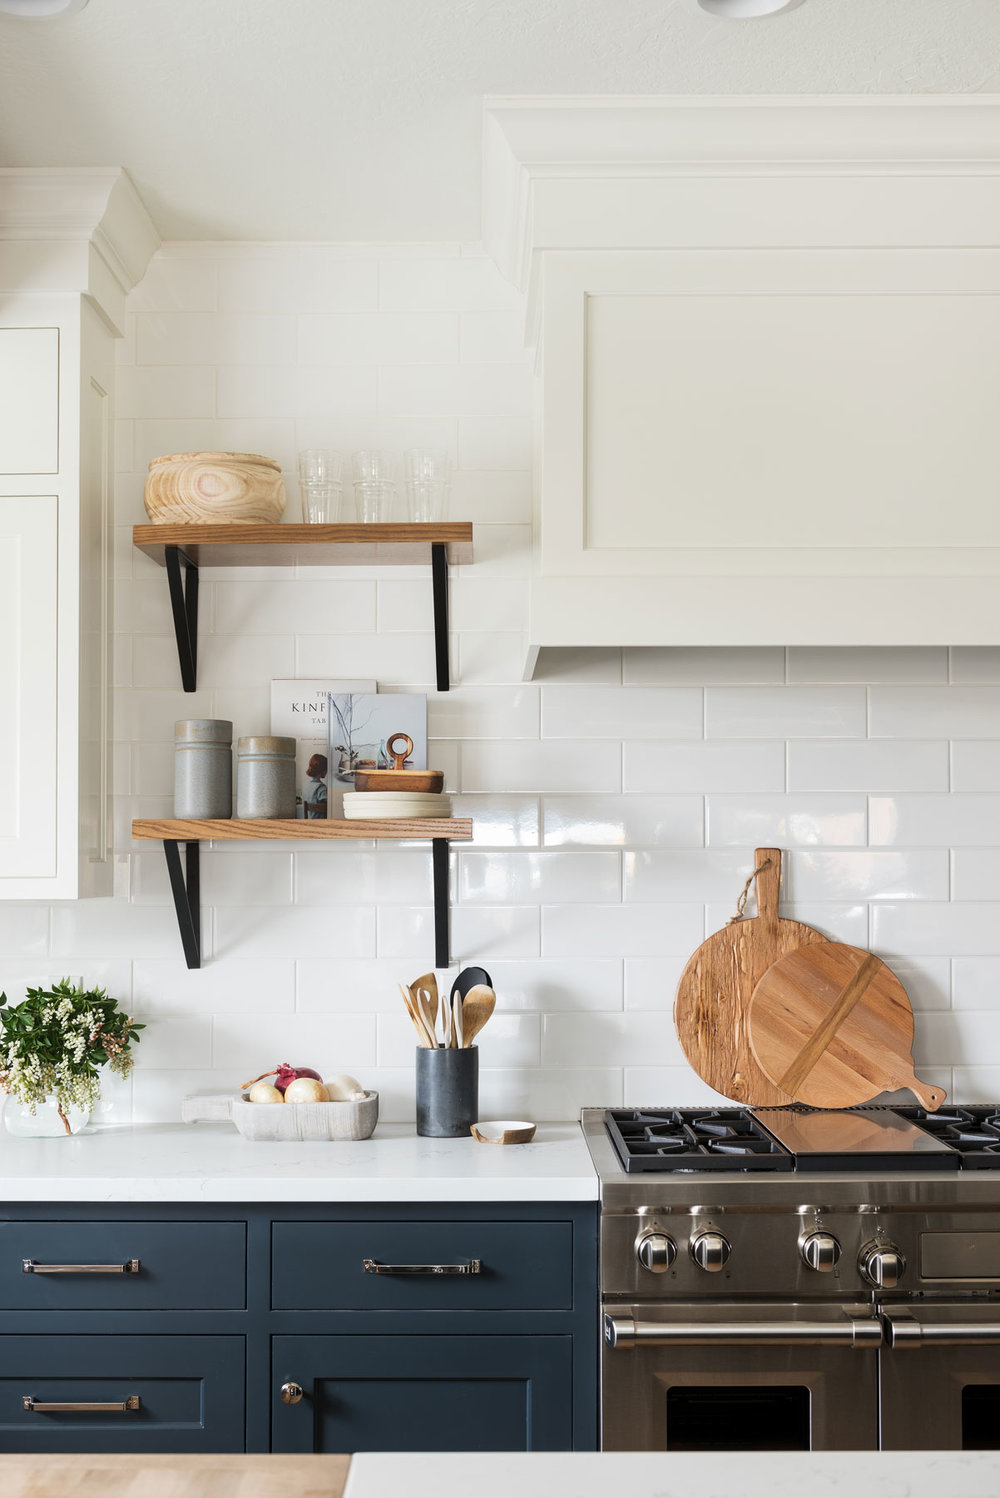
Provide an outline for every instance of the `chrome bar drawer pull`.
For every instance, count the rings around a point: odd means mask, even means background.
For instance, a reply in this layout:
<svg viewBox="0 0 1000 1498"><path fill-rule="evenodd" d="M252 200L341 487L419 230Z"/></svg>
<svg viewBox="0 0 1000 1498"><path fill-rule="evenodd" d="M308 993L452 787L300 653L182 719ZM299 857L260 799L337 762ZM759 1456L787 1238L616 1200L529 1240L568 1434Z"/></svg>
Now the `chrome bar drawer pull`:
<svg viewBox="0 0 1000 1498"><path fill-rule="evenodd" d="M482 1270L482 1260L473 1258L464 1264L384 1264L366 1257L363 1261L364 1272L368 1274L389 1275L438 1275L447 1276L480 1274Z"/></svg>
<svg viewBox="0 0 1000 1498"><path fill-rule="evenodd" d="M138 1411L140 1407L140 1396L133 1395L120 1402L100 1402L78 1401L63 1402L39 1401L29 1396L22 1397L22 1409L27 1412L51 1413L56 1412L121 1412Z"/></svg>
<svg viewBox="0 0 1000 1498"><path fill-rule="evenodd" d="M27 1274L132 1274L140 1272L140 1260L131 1259L123 1263L111 1264L78 1263L56 1264L43 1264L30 1259L22 1259L22 1271Z"/></svg>

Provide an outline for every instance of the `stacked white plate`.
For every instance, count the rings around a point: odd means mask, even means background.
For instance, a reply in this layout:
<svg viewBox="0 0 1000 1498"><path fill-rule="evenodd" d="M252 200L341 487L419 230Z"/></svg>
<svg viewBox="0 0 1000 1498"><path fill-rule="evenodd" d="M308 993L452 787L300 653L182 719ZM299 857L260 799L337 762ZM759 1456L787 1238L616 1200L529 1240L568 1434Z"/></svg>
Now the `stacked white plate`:
<svg viewBox="0 0 1000 1498"><path fill-rule="evenodd" d="M451 814L451 797L445 794L392 791L374 792L345 792L343 798L345 819L411 819L448 818Z"/></svg>

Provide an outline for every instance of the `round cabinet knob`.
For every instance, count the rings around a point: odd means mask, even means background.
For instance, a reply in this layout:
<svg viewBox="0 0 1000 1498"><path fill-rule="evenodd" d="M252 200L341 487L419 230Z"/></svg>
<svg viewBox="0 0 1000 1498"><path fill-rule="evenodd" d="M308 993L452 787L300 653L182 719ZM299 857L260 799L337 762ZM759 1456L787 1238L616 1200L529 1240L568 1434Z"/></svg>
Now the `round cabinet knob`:
<svg viewBox="0 0 1000 1498"><path fill-rule="evenodd" d="M287 1381L282 1384L280 1391L281 1401L287 1405L294 1405L298 1403L302 1400L304 1392L302 1386L298 1383L294 1381Z"/></svg>
<svg viewBox="0 0 1000 1498"><path fill-rule="evenodd" d="M697 1265L706 1272L719 1272L723 1269L731 1254L731 1243L721 1234L714 1231L704 1231L692 1239L690 1248L692 1257Z"/></svg>
<svg viewBox="0 0 1000 1498"><path fill-rule="evenodd" d="M892 1244L881 1244L873 1242L865 1246L860 1255L859 1267L862 1274L876 1289L891 1289L897 1286L905 1269L905 1260L900 1250Z"/></svg>
<svg viewBox="0 0 1000 1498"><path fill-rule="evenodd" d="M841 1246L837 1239L831 1234L824 1231L813 1231L803 1238L800 1245L802 1257L807 1267L816 1272L825 1273L833 1270L841 1256Z"/></svg>
<svg viewBox="0 0 1000 1498"><path fill-rule="evenodd" d="M637 1258L644 1269L656 1274L662 1274L670 1268L676 1257L676 1246L671 1236L658 1232L650 1232L640 1238L636 1246Z"/></svg>

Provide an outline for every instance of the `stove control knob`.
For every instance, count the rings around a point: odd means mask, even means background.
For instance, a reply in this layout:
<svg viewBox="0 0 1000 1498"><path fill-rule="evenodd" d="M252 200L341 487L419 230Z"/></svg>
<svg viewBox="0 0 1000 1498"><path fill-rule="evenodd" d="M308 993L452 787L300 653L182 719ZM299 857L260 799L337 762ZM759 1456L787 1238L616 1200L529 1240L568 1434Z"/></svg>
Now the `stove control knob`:
<svg viewBox="0 0 1000 1498"><path fill-rule="evenodd" d="M859 1267L863 1276L877 1289L891 1289L897 1286L905 1268L905 1260L900 1250L890 1243L873 1241L863 1248L859 1260Z"/></svg>
<svg viewBox="0 0 1000 1498"><path fill-rule="evenodd" d="M655 1274L665 1273L672 1265L676 1257L676 1246L672 1237L660 1232L648 1232L637 1241L636 1250L638 1259L643 1268Z"/></svg>
<svg viewBox="0 0 1000 1498"><path fill-rule="evenodd" d="M723 1235L714 1231L702 1231L691 1240L690 1251L695 1263L706 1272L718 1272L723 1269L731 1254L731 1245Z"/></svg>
<svg viewBox="0 0 1000 1498"><path fill-rule="evenodd" d="M824 1273L832 1271L836 1265L841 1255L841 1245L831 1233L816 1230L810 1233L802 1239L800 1246L802 1257L807 1267L814 1271Z"/></svg>

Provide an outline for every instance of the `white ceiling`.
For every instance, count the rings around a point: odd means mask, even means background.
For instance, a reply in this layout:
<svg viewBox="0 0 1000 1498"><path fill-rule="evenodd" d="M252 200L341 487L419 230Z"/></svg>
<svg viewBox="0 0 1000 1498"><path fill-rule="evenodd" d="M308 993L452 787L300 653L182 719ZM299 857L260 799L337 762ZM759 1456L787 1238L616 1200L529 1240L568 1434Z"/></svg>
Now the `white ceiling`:
<svg viewBox="0 0 1000 1498"><path fill-rule="evenodd" d="M690 0L92 0L82 12L64 19L32 22L0 16L0 166L126 166L166 239L474 240L479 238L480 113L484 94L576 94L970 92L996 89L1000 78L1000 0L811 0L787 15L747 23L715 19Z"/></svg>

